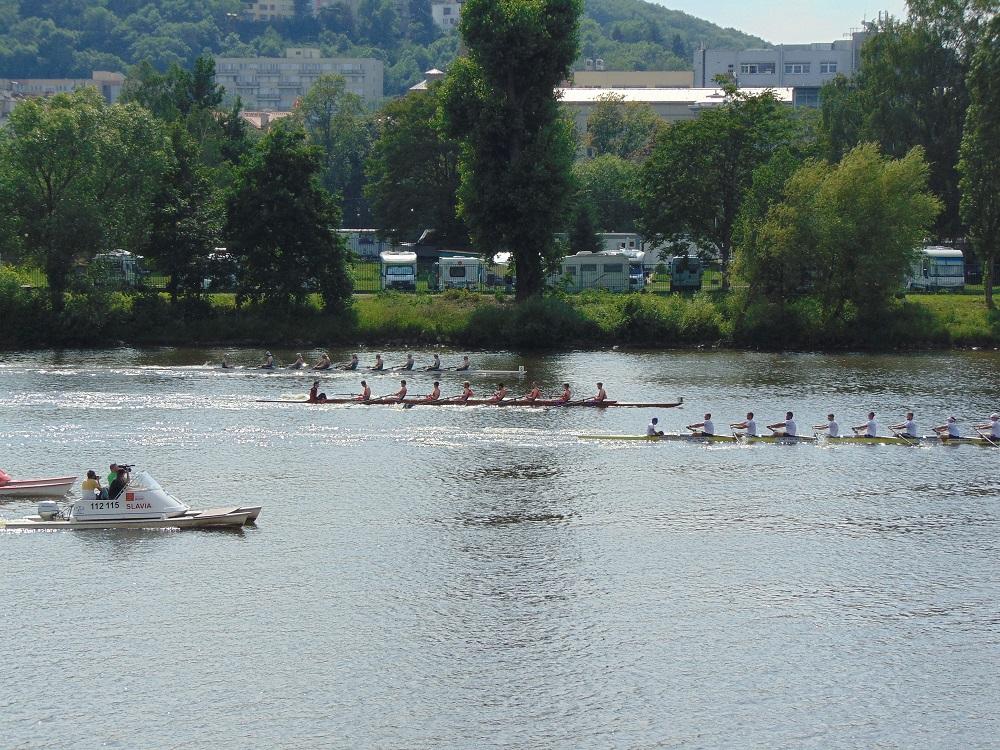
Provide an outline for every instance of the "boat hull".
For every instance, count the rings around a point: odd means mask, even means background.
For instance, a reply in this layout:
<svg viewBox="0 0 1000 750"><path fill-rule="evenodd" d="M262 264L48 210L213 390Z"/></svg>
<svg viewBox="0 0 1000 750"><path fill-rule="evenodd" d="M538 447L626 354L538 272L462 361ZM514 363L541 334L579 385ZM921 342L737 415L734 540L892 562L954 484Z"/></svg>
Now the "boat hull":
<svg viewBox="0 0 1000 750"><path fill-rule="evenodd" d="M568 403L549 399L530 401L521 399L496 402L488 399L470 399L466 401L448 400L428 401L423 399L409 398L402 400L394 399L363 401L347 398L335 398L320 402L289 399L258 399L256 403L306 404L319 406L326 405L389 406L402 405L408 407L424 406L429 407L440 407L449 406L453 407L472 406L543 408L596 408L600 409L613 407L626 408L674 408L683 405L683 398L673 402L650 403L628 402L609 400L602 402L585 401Z"/></svg>
<svg viewBox="0 0 1000 750"><path fill-rule="evenodd" d="M901 445L908 446L933 445L951 446L964 445L973 445L985 447L997 447L982 438L949 438L945 439L937 437L907 438L888 436L867 437L863 436L847 436L838 438L799 436L794 437L782 436L765 436L703 435L667 434L662 436L628 435L577 435L579 439L592 440L650 442L735 443L769 443L780 444L817 443L825 445Z"/></svg>
<svg viewBox="0 0 1000 750"><path fill-rule="evenodd" d="M25 480L11 480L0 486L0 497L61 497L69 493L77 478L72 476L57 478Z"/></svg>
<svg viewBox="0 0 1000 750"><path fill-rule="evenodd" d="M11 530L53 530L146 529L174 528L178 529L201 528L237 528L254 523L260 512L260 506L251 508L228 508L196 512L190 511L184 515L170 518L124 519L104 519L89 521L82 521L61 519L45 520L37 516L31 516L15 521L0 521L0 528Z"/></svg>

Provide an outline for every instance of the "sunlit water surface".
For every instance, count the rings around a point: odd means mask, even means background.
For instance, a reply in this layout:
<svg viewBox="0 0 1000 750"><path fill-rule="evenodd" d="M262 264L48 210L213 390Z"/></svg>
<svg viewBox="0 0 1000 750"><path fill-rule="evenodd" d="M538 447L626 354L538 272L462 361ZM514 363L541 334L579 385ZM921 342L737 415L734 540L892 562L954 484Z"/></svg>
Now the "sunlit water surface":
<svg viewBox="0 0 1000 750"><path fill-rule="evenodd" d="M673 431L711 411L720 425L752 409L766 422L792 409L804 426L835 410L843 424L859 422L870 407L886 422L912 407L925 431L952 413L967 421L1000 407L1000 355L988 352L895 356L581 352L530 359L504 352L474 354L476 365L504 369L523 364L547 391L568 380L581 396L604 380L612 397L659 402L684 396L682 410L344 407L254 403L306 393L308 376L200 367L224 354L251 365L260 353L241 350L108 350L0 355L0 467L19 477L105 471L112 459L137 463L192 506L264 504L259 526L242 532L0 532L0 746L7 748L367 748L993 748L1000 730L998 572L999 450L974 447L636 444L582 441L578 434L640 433L651 415ZM357 391L358 374L324 377L327 393ZM33 512L34 500L0 502L0 515L12 518ZM389 374L371 378L376 395L399 387ZM432 377L413 372L410 391L427 393ZM459 376L444 374L445 396L458 391ZM472 376L476 391L488 390L497 377ZM383 352L388 363L402 362L404 352ZM461 353L441 351L447 365Z"/></svg>

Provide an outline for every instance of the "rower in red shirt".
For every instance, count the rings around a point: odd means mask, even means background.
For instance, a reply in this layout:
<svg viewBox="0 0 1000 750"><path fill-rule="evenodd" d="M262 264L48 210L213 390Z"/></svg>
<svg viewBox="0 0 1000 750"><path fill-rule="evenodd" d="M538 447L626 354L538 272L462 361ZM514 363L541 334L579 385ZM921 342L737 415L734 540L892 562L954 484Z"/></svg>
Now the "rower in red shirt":
<svg viewBox="0 0 1000 750"><path fill-rule="evenodd" d="M401 385L400 389L388 398L394 399L398 402L402 402L405 398L407 394L407 385L406 380L400 380Z"/></svg>
<svg viewBox="0 0 1000 750"><path fill-rule="evenodd" d="M434 381L432 391L424 397L424 400L429 402L436 401L440 400L440 385L438 381Z"/></svg>
<svg viewBox="0 0 1000 750"><path fill-rule="evenodd" d="M471 388L469 380L463 383L463 391L459 399L460 402L465 403L474 396L474 392Z"/></svg>
<svg viewBox="0 0 1000 750"><path fill-rule="evenodd" d="M567 402L571 400L571 391L569 383L564 383L564 389L562 393L557 400L561 402Z"/></svg>
<svg viewBox="0 0 1000 750"><path fill-rule="evenodd" d="M602 382L598 382L597 385L598 390L596 395L590 399L591 402L596 403L602 403L607 400L607 395Z"/></svg>
<svg viewBox="0 0 1000 750"><path fill-rule="evenodd" d="M361 381L362 388L362 392L353 398L359 401L366 402L371 399L371 390L365 380Z"/></svg>
<svg viewBox="0 0 1000 750"><path fill-rule="evenodd" d="M532 402L538 399L542 396L540 389L537 384L537 382L532 382L532 388L529 393L525 396L525 400Z"/></svg>
<svg viewBox="0 0 1000 750"><path fill-rule="evenodd" d="M499 403L507 396L509 392L503 383L498 383L498 389L489 400L490 403Z"/></svg>

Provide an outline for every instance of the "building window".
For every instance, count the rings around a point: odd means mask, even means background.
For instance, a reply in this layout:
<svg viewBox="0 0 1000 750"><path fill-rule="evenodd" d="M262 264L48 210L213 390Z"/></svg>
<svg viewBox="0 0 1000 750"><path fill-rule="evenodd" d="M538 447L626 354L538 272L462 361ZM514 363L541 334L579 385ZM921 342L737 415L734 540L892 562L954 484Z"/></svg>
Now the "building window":
<svg viewBox="0 0 1000 750"><path fill-rule="evenodd" d="M784 66L784 72L787 74L806 74L810 72L810 63L786 63Z"/></svg>
<svg viewBox="0 0 1000 750"><path fill-rule="evenodd" d="M444 6L443 9L443 15L448 16L452 15L451 14L452 8L449 6Z"/></svg>
<svg viewBox="0 0 1000 750"><path fill-rule="evenodd" d="M623 273L623 264L604 264L604 273Z"/></svg>
<svg viewBox="0 0 1000 750"><path fill-rule="evenodd" d="M837 73L837 62L820 62L820 73Z"/></svg>
<svg viewBox="0 0 1000 750"><path fill-rule="evenodd" d="M740 73L754 75L758 74L767 75L773 75L775 71L775 63L740 63Z"/></svg>
<svg viewBox="0 0 1000 750"><path fill-rule="evenodd" d="M582 272L597 272L597 264L581 264L580 268Z"/></svg>

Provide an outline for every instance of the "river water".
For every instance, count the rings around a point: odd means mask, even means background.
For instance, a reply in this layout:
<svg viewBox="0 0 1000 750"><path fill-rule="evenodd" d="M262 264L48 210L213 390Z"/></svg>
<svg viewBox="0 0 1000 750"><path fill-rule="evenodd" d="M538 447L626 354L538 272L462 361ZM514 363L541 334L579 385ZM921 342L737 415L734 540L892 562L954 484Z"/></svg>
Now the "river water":
<svg viewBox="0 0 1000 750"><path fill-rule="evenodd" d="M684 396L682 409L543 409L351 407L255 403L253 399L303 395L310 384L306 376L200 367L206 361L254 362L259 351L113 349L0 355L0 466L17 477L102 471L113 459L137 464L194 507L263 503L259 526L240 532L156 531L0 532L0 744L5 748L941 748L996 748L1000 711L997 686L1000 450L975 447L639 444L583 441L577 434L641 433L651 415L675 431L710 410L721 425L752 409L767 423L791 408L804 426L835 410L842 424L860 423L869 407L886 423L911 407L925 432L952 413L967 421L1000 408L1000 356L994 351L893 356L672 352L580 352L528 358L505 352L473 354L476 366L506 369L522 363L547 391L568 380L584 396L602 379L612 397L661 402ZM328 394L356 389L357 375L325 377ZM6 519L33 513L34 501L0 502ZM375 394L395 390L392 376L372 377ZM412 391L427 393L431 377L413 373ZM457 392L458 376L441 375L445 395ZM487 390L496 378L472 376L474 389ZM402 362L403 352L384 352L387 363ZM440 349L446 365L461 353Z"/></svg>

